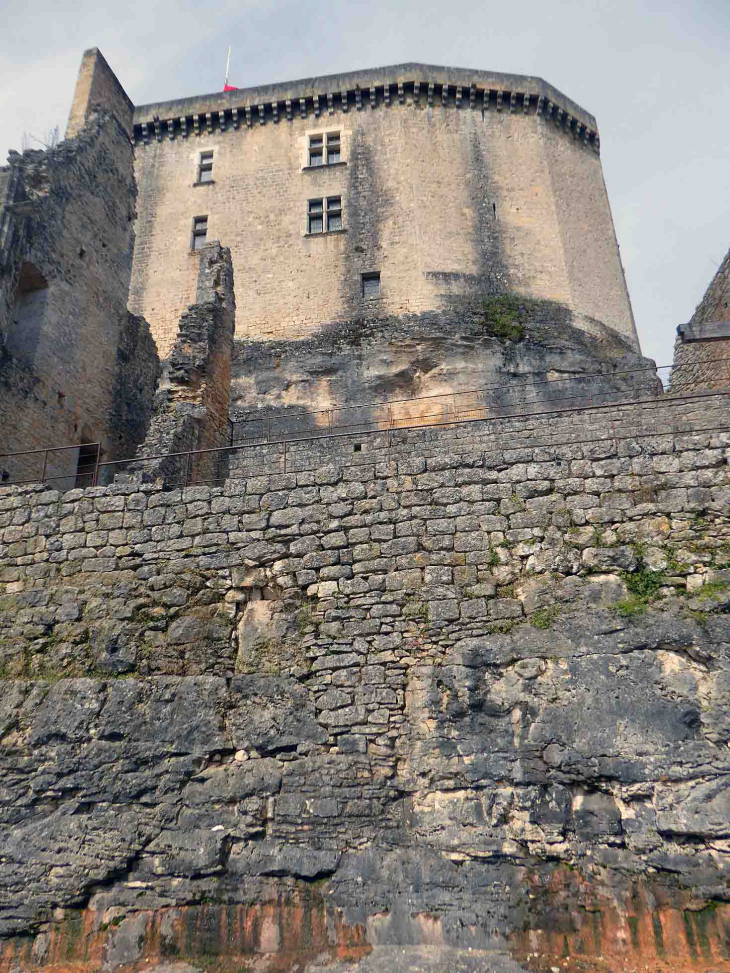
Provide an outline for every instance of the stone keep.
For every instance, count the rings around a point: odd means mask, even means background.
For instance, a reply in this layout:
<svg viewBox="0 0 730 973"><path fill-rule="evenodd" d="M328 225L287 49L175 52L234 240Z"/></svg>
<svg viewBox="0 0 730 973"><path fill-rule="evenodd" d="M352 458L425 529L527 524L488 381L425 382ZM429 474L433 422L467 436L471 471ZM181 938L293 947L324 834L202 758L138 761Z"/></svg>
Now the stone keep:
<svg viewBox="0 0 730 973"><path fill-rule="evenodd" d="M295 340L310 336L327 323L379 318L450 308L455 300L508 290L568 308L577 327L600 335L606 325L638 350L638 342L603 178L596 118L539 78L412 63L139 106L134 113L138 214L130 309L148 318L162 356L170 354L180 314L193 300L198 265L191 249L194 221L230 248L237 282L238 338ZM308 213L313 203L328 208L342 214L312 233ZM367 280L380 273L380 287Z"/></svg>

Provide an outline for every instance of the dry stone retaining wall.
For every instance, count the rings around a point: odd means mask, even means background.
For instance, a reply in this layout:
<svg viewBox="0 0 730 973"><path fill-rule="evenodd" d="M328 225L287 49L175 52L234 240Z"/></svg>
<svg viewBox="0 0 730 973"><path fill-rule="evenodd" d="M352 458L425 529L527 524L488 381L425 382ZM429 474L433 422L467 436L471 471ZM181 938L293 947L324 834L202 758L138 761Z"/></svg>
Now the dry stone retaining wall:
<svg viewBox="0 0 730 973"><path fill-rule="evenodd" d="M157 484L120 484L60 494L39 485L0 491L0 743L0 830L4 829L0 893L3 968L36 968L79 949L79 935L107 967L128 969L145 957L199 958L239 950L278 961L318 939L304 928L319 915L339 925L331 950L347 941L360 949L418 943L485 949L510 941L519 956L605 953L617 968L649 958L657 969L692 970L698 942L714 969L727 958L727 822L730 656L730 431L700 430L720 418L687 399L680 414L695 431L485 450L482 442L428 453L430 430L415 432L410 453L382 462L228 479L223 486L162 491ZM599 910L612 931L602 941L591 922ZM231 925L252 930L247 944L225 932Z"/></svg>

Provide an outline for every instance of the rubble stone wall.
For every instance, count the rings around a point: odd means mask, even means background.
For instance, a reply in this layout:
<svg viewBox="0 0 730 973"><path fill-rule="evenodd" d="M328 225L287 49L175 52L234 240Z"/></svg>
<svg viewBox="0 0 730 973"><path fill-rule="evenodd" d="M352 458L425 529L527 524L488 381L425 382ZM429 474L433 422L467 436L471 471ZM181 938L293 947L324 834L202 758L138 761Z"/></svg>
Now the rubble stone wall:
<svg viewBox="0 0 730 973"><path fill-rule="evenodd" d="M206 450L219 450L230 442L228 422L231 392L231 361L235 323L235 302L230 251L216 243L204 247L200 253L196 302L182 315L175 344L163 371L163 376L155 398L155 405L148 435L136 453L136 461L128 467L137 479L149 482L160 476L165 483L176 484L190 480L211 481L222 478L227 456ZM174 455L193 450L200 451L191 457Z"/></svg>
<svg viewBox="0 0 730 973"><path fill-rule="evenodd" d="M727 833L730 654L730 433L707 407L686 399L683 430L598 437L561 445L459 443L429 451L426 430L408 453L358 466L319 463L311 470L229 479L223 486L162 491L156 484L124 484L60 493L39 485L0 490L0 714L3 862L0 872L0 931L8 935L2 962L33 969L78 950L79 936L109 967L126 968L146 957L267 956L282 969L293 969L314 945L346 960L369 950L414 944L475 949L473 971L498 944L519 956L604 954L619 963L650 957L658 969L689 970L700 933L708 965L724 960L729 918ZM598 910L613 933L602 940L590 922Z"/></svg>
<svg viewBox="0 0 730 973"><path fill-rule="evenodd" d="M0 392L3 402L3 422L0 428L0 450L4 453L78 443L100 443L104 460L132 454L147 429L159 367L156 348L147 324L127 311L127 297L131 267L136 192L128 133L113 114L103 111L90 114L83 130L54 149L12 155L7 172L9 190L2 213L3 246L0 250ZM50 453L46 474L65 477L57 485L74 485L77 450ZM43 456L0 460L0 466L14 479L40 476Z"/></svg>

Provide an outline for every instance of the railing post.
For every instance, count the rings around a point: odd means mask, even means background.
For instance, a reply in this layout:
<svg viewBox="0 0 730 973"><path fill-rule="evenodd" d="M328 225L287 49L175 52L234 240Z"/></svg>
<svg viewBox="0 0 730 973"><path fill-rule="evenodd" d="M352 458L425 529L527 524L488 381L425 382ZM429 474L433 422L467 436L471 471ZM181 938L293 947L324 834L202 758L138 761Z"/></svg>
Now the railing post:
<svg viewBox="0 0 730 973"><path fill-rule="evenodd" d="M98 486L98 477L100 462L100 457L101 449L100 444L97 444L97 448L96 459L93 477L92 486Z"/></svg>
<svg viewBox="0 0 730 973"><path fill-rule="evenodd" d="M46 449L44 453L44 459L42 472L41 479L41 484L44 484L47 465L48 449Z"/></svg>
<svg viewBox="0 0 730 973"><path fill-rule="evenodd" d="M188 452L187 456L186 465L186 472L184 484L184 487L187 487L189 485L191 466L191 459L192 453Z"/></svg>

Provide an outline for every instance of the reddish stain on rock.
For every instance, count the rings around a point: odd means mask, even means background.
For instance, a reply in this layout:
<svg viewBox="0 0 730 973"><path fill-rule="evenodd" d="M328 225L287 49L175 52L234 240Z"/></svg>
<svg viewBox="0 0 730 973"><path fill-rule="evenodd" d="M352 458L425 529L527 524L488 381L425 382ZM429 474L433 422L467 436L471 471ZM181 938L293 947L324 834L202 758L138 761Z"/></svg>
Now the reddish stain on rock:
<svg viewBox="0 0 730 973"><path fill-rule="evenodd" d="M0 945L0 973L10 973L18 968L66 973L105 969L128 973L149 968L151 964L184 962L194 966L225 971L266 969L267 973L286 973L311 961L358 960L370 952L363 925L348 926L339 911L324 903L321 897L303 893L289 893L267 903L248 905L211 904L137 912L111 916L88 908L49 926L35 937L15 937Z"/></svg>
<svg viewBox="0 0 730 973"><path fill-rule="evenodd" d="M558 868L549 878L535 874L528 877L528 911L523 930L511 937L513 956L531 970L539 971L556 968L574 973L636 973L647 970L654 973L717 973L730 970L730 903L692 899L691 893L642 882L618 890L586 880L577 872Z"/></svg>

